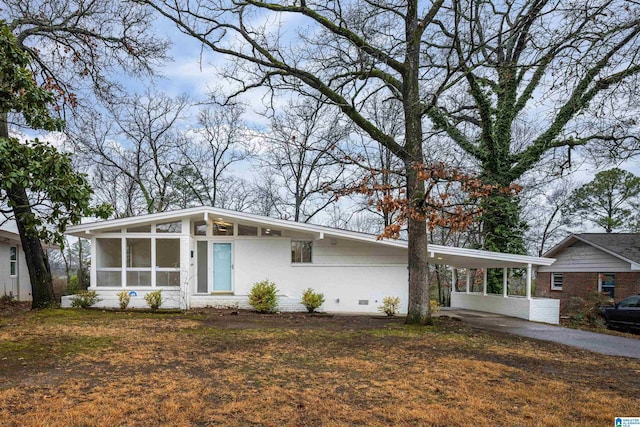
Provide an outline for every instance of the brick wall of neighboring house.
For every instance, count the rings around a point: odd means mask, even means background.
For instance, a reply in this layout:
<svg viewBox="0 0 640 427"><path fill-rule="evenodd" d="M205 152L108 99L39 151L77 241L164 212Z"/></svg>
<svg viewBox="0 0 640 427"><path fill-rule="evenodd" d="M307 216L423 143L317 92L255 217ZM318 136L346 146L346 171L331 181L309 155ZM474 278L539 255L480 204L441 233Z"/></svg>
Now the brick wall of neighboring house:
<svg viewBox="0 0 640 427"><path fill-rule="evenodd" d="M640 272L620 272L615 274L615 298L616 302L620 301L620 300L632 295L640 294Z"/></svg>
<svg viewBox="0 0 640 427"><path fill-rule="evenodd" d="M567 314L567 303L571 297L579 297L587 299L597 292L598 286L598 273L592 272L567 272L563 273L563 290L551 290L551 272L539 272L536 277L536 296L560 299L560 310L563 315ZM629 296L640 293L640 272L617 272L615 275L615 301L617 302Z"/></svg>

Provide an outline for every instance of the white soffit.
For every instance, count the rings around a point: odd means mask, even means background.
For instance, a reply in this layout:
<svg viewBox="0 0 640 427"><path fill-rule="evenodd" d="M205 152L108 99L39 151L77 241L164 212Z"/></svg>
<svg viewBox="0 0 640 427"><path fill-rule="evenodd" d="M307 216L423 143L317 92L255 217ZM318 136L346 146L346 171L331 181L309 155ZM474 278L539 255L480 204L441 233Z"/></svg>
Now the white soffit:
<svg viewBox="0 0 640 427"><path fill-rule="evenodd" d="M525 267L530 264L533 266L549 266L556 260L552 258L535 257L523 255L519 255L488 251L436 245L428 245L429 263L447 265L459 268L504 268Z"/></svg>

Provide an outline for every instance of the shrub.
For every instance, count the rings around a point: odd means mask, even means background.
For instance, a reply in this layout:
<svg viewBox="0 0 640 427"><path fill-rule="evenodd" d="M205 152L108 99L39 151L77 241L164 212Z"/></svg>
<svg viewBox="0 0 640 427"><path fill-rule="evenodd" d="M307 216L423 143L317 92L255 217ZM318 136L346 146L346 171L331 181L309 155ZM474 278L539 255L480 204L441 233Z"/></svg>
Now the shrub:
<svg viewBox="0 0 640 427"><path fill-rule="evenodd" d="M0 297L0 305L13 305L16 301L16 299L14 295L10 292L11 293L7 294L6 293Z"/></svg>
<svg viewBox="0 0 640 427"><path fill-rule="evenodd" d="M604 327L605 321L602 312L602 307L605 305L611 304L611 299L608 295L594 292L585 299L580 297L571 297L567 304L566 309L570 316L571 323L592 327Z"/></svg>
<svg viewBox="0 0 640 427"><path fill-rule="evenodd" d="M305 306L309 313L312 313L318 308L325 302L324 295L319 293L315 293L311 287L302 292L302 298L301 303Z"/></svg>
<svg viewBox="0 0 640 427"><path fill-rule="evenodd" d="M388 296L388 297L383 298L383 305L377 308L388 316L394 316L398 311L400 303L400 297L392 297Z"/></svg>
<svg viewBox="0 0 640 427"><path fill-rule="evenodd" d="M68 283L65 291L67 295L72 295L77 294L80 290L79 282L78 279L77 275L73 275L69 277Z"/></svg>
<svg viewBox="0 0 640 427"><path fill-rule="evenodd" d="M123 290L117 294L119 301L119 303L120 309L125 310L128 306L130 302L130 296L128 292Z"/></svg>
<svg viewBox="0 0 640 427"><path fill-rule="evenodd" d="M145 299L147 303L152 310L156 310L157 309L161 306L163 301L162 300L161 290L156 290L158 291L153 291L148 293L145 295Z"/></svg>
<svg viewBox="0 0 640 427"><path fill-rule="evenodd" d="M71 306L75 308L86 308L90 307L100 301L96 292L97 291L90 291L81 291L74 295L71 299Z"/></svg>
<svg viewBox="0 0 640 427"><path fill-rule="evenodd" d="M278 291L274 282L270 282L268 279L254 284L249 294L249 302L259 313L273 313L277 311L278 304L277 293Z"/></svg>
<svg viewBox="0 0 640 427"><path fill-rule="evenodd" d="M440 307L440 306L437 300L432 300L434 299L430 300L430 310L431 314L434 314L438 312Z"/></svg>

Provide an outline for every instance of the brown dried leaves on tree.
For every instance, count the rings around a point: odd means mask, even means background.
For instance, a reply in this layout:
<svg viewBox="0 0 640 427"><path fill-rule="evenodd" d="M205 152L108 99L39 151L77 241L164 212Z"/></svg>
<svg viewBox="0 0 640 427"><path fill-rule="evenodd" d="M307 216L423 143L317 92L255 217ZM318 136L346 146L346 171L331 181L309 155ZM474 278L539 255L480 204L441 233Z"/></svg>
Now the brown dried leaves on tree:
<svg viewBox="0 0 640 427"><path fill-rule="evenodd" d="M449 167L443 163L434 163L430 164L415 164L411 167L416 173L419 180L424 183L424 193L409 200L406 196L406 192L401 184L381 184L378 177L383 174L392 174L392 172L370 169L369 174L353 186L333 190L337 197L353 194L361 194L368 197L368 203L375 206L378 211L394 214L395 221L385 227L384 231L377 237L381 239L386 238L398 239L402 230L406 226L408 219L426 220L427 226L431 231L437 227L449 228L455 231L465 231L482 212L480 201L496 193L517 195L522 189L518 184L512 184L507 187L500 187L494 184L488 184L478 177L463 171L462 169Z"/></svg>

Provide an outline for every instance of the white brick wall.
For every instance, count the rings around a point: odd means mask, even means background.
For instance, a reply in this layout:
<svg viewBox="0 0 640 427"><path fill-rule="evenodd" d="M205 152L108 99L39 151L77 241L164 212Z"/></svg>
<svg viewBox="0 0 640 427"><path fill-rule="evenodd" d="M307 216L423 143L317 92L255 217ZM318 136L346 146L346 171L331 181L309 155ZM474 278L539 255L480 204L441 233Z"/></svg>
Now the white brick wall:
<svg viewBox="0 0 640 427"><path fill-rule="evenodd" d="M532 321L555 324L559 324L559 300L543 298L537 298L529 299L522 297L504 297L500 295L484 295L476 293L451 292L451 307L464 309L481 311L500 314L508 316L520 318Z"/></svg>
<svg viewBox="0 0 640 427"><path fill-rule="evenodd" d="M100 308L119 308L119 299L117 294L121 290L97 290L97 294L100 299L94 306ZM179 290L173 289L170 290L162 289L162 303L161 308L180 308L185 305L180 303L183 299ZM129 291L135 291L137 295L130 297L129 308L149 308L144 296L153 290L126 289ZM61 297L61 307L66 308L70 308L73 295L69 295Z"/></svg>
<svg viewBox="0 0 640 427"><path fill-rule="evenodd" d="M248 296L243 296L223 295L225 296L210 295L202 296L199 295L190 297L190 304L191 308L202 308L206 307L219 308L234 308L252 310L253 308L249 303ZM288 296L278 296L278 310L282 312L303 312L307 311L304 305L300 304L299 299L287 297ZM317 310L322 312L322 306Z"/></svg>

